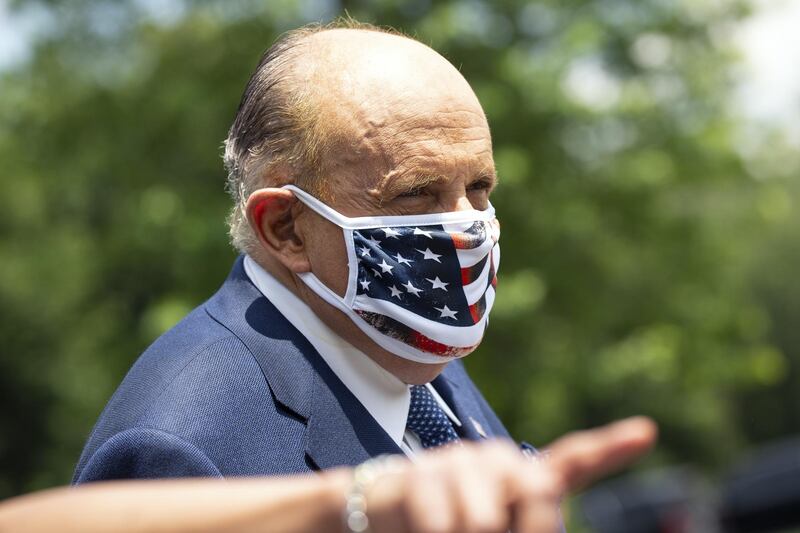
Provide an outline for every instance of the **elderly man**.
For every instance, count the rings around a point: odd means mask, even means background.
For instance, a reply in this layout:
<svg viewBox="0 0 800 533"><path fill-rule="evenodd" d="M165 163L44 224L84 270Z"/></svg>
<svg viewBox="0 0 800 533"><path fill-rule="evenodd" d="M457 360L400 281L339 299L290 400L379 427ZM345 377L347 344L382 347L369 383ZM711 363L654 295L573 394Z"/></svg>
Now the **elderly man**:
<svg viewBox="0 0 800 533"><path fill-rule="evenodd" d="M383 454L417 455L426 449L455 442L511 438L458 361L478 347L495 295L499 229L489 197L496 183L489 126L476 96L459 72L436 52L412 39L350 22L346 27L308 27L285 34L265 54L247 86L226 143L225 158L234 204L229 221L233 244L243 253L219 291L153 344L134 365L95 426L75 471L75 483L100 479L291 474L354 465ZM640 452L653 438L648 425L622 435L607 432L576 447L554 461L566 476L594 475ZM439 478L466 476L458 485L469 488L494 483L492 472L514 472L507 459L469 467L453 467ZM485 503L486 488L472 494Z"/></svg>

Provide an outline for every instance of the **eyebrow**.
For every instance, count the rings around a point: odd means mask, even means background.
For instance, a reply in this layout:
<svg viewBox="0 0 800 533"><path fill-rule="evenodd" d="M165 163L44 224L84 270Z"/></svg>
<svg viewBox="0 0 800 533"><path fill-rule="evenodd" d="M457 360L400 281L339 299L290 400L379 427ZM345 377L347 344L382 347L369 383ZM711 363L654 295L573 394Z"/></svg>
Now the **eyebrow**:
<svg viewBox="0 0 800 533"><path fill-rule="evenodd" d="M410 178L396 181L388 188L394 192L404 192L417 189L421 189L435 183L446 181L446 177L442 175L423 173L412 174Z"/></svg>
<svg viewBox="0 0 800 533"><path fill-rule="evenodd" d="M483 169L475 174L476 178L472 181L488 180L492 181L492 186L495 187L499 184L499 176L494 165L490 166L487 166Z"/></svg>
<svg viewBox="0 0 800 533"><path fill-rule="evenodd" d="M373 189L374 196L380 201L385 201L405 192L423 188L431 184L439 182L446 181L446 177L440 174L434 174L423 172L419 172L399 180L383 180L378 186ZM487 180L491 181L494 188L497 184L499 179L494 166L488 166L474 174L474 179L470 180L471 183Z"/></svg>
<svg viewBox="0 0 800 533"><path fill-rule="evenodd" d="M381 203L405 192L425 187L431 184L445 180L444 176L430 173L419 172L403 178L399 180L392 180L387 176L382 179L378 185L368 192Z"/></svg>

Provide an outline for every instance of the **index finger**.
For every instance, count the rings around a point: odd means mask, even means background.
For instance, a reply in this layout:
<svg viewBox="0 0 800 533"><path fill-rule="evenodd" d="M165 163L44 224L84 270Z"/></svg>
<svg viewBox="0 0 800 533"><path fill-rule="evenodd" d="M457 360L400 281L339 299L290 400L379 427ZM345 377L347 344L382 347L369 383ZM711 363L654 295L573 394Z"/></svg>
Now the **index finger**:
<svg viewBox="0 0 800 533"><path fill-rule="evenodd" d="M572 433L554 442L548 449L549 454L548 465L561 477L568 491L575 491L584 487L592 481L621 468L631 463L650 450L657 438L657 426L651 419L644 417L633 417L595 429Z"/></svg>

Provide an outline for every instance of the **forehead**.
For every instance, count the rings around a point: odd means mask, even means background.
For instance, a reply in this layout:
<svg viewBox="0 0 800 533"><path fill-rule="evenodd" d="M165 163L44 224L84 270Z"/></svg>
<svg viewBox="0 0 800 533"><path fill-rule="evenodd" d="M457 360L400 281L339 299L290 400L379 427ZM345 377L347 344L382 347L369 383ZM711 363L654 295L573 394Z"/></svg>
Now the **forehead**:
<svg viewBox="0 0 800 533"><path fill-rule="evenodd" d="M306 72L305 81L314 87L317 137L324 140L324 178L327 189L352 189L363 194L377 187L390 188L416 178L436 178L441 181L466 178L479 173L493 172L490 132L484 113L474 93L465 79L446 59L428 47L411 39L372 32L338 30L315 36L320 54Z"/></svg>
<svg viewBox="0 0 800 533"><path fill-rule="evenodd" d="M481 109L427 109L424 105L415 106L404 103L378 110L360 109L363 121L354 121L345 150L330 153L330 162L337 171L330 174L327 179L334 180L336 188L350 188L367 193L377 192L389 195L433 183L442 185L471 180L481 176L494 176L491 135Z"/></svg>
<svg viewBox="0 0 800 533"><path fill-rule="evenodd" d="M400 184L409 179L436 177L440 180L468 178L473 175L494 173L491 134L483 110L472 92L442 91L431 94L421 91L386 92L379 97L370 97L355 101L343 98L335 107L326 125L336 129L335 141L326 155L331 169L338 170L328 177L339 181L340 186L347 183L365 190L378 186L387 187Z"/></svg>

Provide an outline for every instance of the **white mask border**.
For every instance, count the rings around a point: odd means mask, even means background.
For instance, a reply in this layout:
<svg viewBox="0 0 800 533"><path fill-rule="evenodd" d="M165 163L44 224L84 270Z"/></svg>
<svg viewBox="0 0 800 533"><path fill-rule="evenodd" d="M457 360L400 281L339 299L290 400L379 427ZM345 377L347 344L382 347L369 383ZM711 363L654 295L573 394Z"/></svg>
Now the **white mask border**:
<svg viewBox="0 0 800 533"><path fill-rule="evenodd" d="M282 187L293 192L306 205L325 218L344 229L354 230L387 227L412 226L425 226L474 221L492 221L495 217L495 211L491 203L486 210L477 210L473 209L449 212L413 215L349 217L343 215L307 192L293 185L289 184Z"/></svg>

